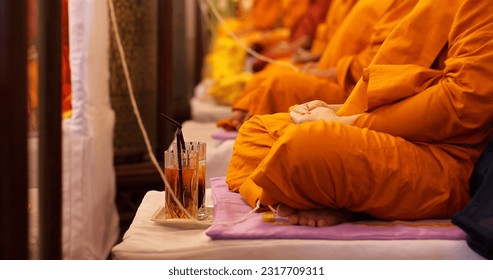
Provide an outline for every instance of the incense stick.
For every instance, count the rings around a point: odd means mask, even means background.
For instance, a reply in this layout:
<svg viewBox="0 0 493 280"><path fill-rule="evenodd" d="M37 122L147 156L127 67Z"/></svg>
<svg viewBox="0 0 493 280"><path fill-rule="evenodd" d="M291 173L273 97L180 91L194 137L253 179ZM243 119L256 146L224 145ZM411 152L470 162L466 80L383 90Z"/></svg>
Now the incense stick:
<svg viewBox="0 0 493 280"><path fill-rule="evenodd" d="M182 148L186 149L185 143L182 131L182 125L170 117L164 114L165 113L160 113L160 116L170 122L177 127L175 134L177 145L177 149L178 171L178 183L179 187L178 191L177 196L181 198L181 201L184 201L183 197L184 193L183 177L182 158Z"/></svg>
<svg viewBox="0 0 493 280"><path fill-rule="evenodd" d="M165 113L160 113L160 116L167 120L173 124L178 128L181 130L182 129L182 125L170 117L164 114Z"/></svg>

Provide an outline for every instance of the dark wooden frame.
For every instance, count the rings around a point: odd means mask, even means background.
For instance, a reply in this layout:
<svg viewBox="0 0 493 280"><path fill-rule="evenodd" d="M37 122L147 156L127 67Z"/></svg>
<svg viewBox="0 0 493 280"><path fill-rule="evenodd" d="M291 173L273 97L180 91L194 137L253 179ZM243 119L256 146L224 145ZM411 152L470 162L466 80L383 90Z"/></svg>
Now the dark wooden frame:
<svg viewBox="0 0 493 280"><path fill-rule="evenodd" d="M0 259L25 259L29 258L28 245L28 216L27 207L28 203L27 192L28 179L27 148L27 56L27 32L21 32L27 29L27 0L5 0L0 2L0 93L1 97L0 108L0 234Z"/></svg>
<svg viewBox="0 0 493 280"><path fill-rule="evenodd" d="M61 102L62 90L61 83L62 79L61 68L61 1L39 0L39 20L38 24L39 40L39 156L39 191L40 259L62 259L61 241L62 235L61 227L62 219L61 215L62 199L62 144L61 121Z"/></svg>
<svg viewBox="0 0 493 280"><path fill-rule="evenodd" d="M0 259L29 259L28 236L28 179L27 88L27 0L5 0L0 3L0 62L0 89L2 100L0 104L0 168L1 172L0 187L1 192L0 213L1 236L0 241ZM39 37L39 156L39 178L32 178L39 181L39 223L40 227L39 238L39 258L44 259L62 259L61 240L61 167L61 8L61 1L40 0L38 29Z"/></svg>
<svg viewBox="0 0 493 280"><path fill-rule="evenodd" d="M158 114L162 112L169 116L172 116L172 108L168 105L172 103L173 79L172 67L173 55L173 1L159 1L158 12ZM165 151L173 138L175 130L169 123L156 116L160 120L158 121L157 142L157 151ZM161 153L157 153L157 157L161 162L164 155Z"/></svg>

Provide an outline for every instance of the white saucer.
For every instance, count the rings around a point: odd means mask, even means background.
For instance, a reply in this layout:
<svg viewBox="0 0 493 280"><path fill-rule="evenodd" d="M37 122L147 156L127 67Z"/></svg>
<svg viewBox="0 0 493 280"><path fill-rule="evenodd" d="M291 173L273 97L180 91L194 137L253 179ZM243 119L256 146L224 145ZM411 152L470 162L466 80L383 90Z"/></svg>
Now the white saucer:
<svg viewBox="0 0 493 280"><path fill-rule="evenodd" d="M152 216L151 220L157 224L167 226L184 229L205 229L211 226L213 220L212 218L213 212L212 208L206 208L209 214L206 220L182 219L165 219L165 208L160 206Z"/></svg>

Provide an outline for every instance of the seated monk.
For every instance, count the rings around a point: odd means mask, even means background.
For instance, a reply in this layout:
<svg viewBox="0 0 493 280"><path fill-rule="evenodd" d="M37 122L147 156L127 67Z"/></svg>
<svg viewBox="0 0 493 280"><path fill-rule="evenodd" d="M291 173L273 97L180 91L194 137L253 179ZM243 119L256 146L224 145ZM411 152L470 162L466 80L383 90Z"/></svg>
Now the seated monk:
<svg viewBox="0 0 493 280"><path fill-rule="evenodd" d="M330 0L329 7L321 7L326 3L319 1L310 1L310 5L304 15L299 21L297 25L293 27L291 37L301 38L289 46L289 52L282 54L276 51L273 57L278 61L286 62L280 65L274 64L269 64L261 71L264 74L269 71L274 71L291 70L292 68L285 66L291 62L295 63L295 65L319 60L326 46L348 14L358 0ZM301 47L307 43L308 40L310 43L310 50L308 51ZM325 12L325 22L320 22L323 9ZM318 22L315 29L314 22Z"/></svg>
<svg viewBox="0 0 493 280"><path fill-rule="evenodd" d="M332 0L326 16L325 22L318 25L315 37L310 51L314 58L295 58L299 55L296 51L293 56L286 59L276 59L283 61L283 65L273 64L269 64L261 71L257 73L253 79L249 76L247 86L251 88L256 88L259 81L261 81L263 75L268 75L273 71L277 76L284 72L292 71L292 68L285 66L289 64L289 60L304 61L311 61L314 59L319 60L319 53L322 53L330 38L334 37L334 34L349 12L350 12L357 0ZM217 124L218 127L222 127L227 130L237 130L239 127L249 116L245 110L239 109L233 109L232 117L220 120ZM239 102L245 98L246 94L236 94L235 96L229 104L233 103L234 99ZM307 56L305 54L301 56Z"/></svg>
<svg viewBox="0 0 493 280"><path fill-rule="evenodd" d="M325 21L317 25L314 38L309 51L301 48L296 49L289 59L293 64L301 64L309 62L315 62L320 59L325 48L339 26L358 0L332 0L325 17Z"/></svg>
<svg viewBox="0 0 493 280"><path fill-rule="evenodd" d="M263 56L276 60L285 57L290 57L296 51L300 49L309 49L314 39L317 26L322 23L326 15L332 0L310 0L308 3L308 7L303 15L293 26L290 31L290 35L288 40L280 42L273 46L261 52ZM265 61L257 58L253 63L253 71L257 72L263 69L269 63Z"/></svg>
<svg viewBox="0 0 493 280"><path fill-rule="evenodd" d="M385 41L344 104L331 105L321 101L312 101L293 107L290 113L253 116L240 128L227 174L226 182L231 190L239 192L249 205L277 206L279 215L287 217L292 224L315 226L328 226L356 219L361 214L384 220L408 220L450 218L470 201L469 179L477 160L486 144L493 135L493 17L491 1L451 0L445 5L439 0L418 1L415 8L396 27Z"/></svg>
<svg viewBox="0 0 493 280"><path fill-rule="evenodd" d="M248 32L248 29L257 31L262 30L266 31L274 29L281 26L289 29L295 24L306 10L309 0L254 0L252 4L251 11L241 20L245 26L241 29Z"/></svg>
<svg viewBox="0 0 493 280"><path fill-rule="evenodd" d="M378 49L387 36L399 22L416 4L418 0L390 0L380 1L376 4L374 0L362 0L357 2L338 28L325 50L322 58L316 67L300 66L300 72L288 71L270 71L255 75L242 92L234 101L232 105L233 111L231 117L220 121L216 124L228 130L236 129L252 115L268 114L286 111L290 105L316 99L320 99L329 103L340 103L344 102L361 75L363 67L367 66L373 58Z"/></svg>
<svg viewBox="0 0 493 280"><path fill-rule="evenodd" d="M309 0L254 0L249 8L239 5L236 16L227 17L215 30L209 53L204 59L203 78L212 82L206 93L217 103L230 105L232 101L241 91L245 82L251 78L251 71L245 71L245 65L247 61L247 51L236 41L240 39L247 47L253 45L268 49L280 42L286 41L289 37L289 31L292 27L303 15L307 8Z"/></svg>

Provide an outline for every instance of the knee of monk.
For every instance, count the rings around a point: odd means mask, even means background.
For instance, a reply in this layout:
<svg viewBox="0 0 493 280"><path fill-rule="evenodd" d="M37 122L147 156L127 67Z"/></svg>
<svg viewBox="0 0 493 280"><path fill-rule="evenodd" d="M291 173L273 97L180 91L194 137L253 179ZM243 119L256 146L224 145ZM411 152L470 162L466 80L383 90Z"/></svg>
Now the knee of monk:
<svg viewBox="0 0 493 280"><path fill-rule="evenodd" d="M350 211L361 212L370 208L368 198L373 195L371 185L373 181L371 161L368 160L367 150L361 148L365 138L360 129L335 122L320 121L288 126L274 147L275 152L272 156L273 160L269 168L279 170L277 178L286 178L281 182L276 182L279 187L278 193L285 194L277 196L275 191L271 192L274 198L287 205L302 209L327 207L337 209L343 208Z"/></svg>
<svg viewBox="0 0 493 280"><path fill-rule="evenodd" d="M347 142L343 135L334 132L338 130L339 124L324 122L296 125L292 125L283 133L275 147L276 151L275 155L277 162L283 162L282 170L286 170L291 174L285 174L290 182L285 183L300 187L298 191L303 193L302 196L306 199L304 207L329 207L336 208L347 207L348 194L343 188L336 191L336 188L347 185L347 176L342 174L348 174L348 161L345 161L347 152ZM349 173L353 173L350 169Z"/></svg>
<svg viewBox="0 0 493 280"><path fill-rule="evenodd" d="M346 137L347 133L344 133L345 127L341 123L331 122L319 121L317 122L311 122L298 125L292 125L287 128L279 140L288 149L289 157L294 156L300 161L310 160L314 157L319 157L329 159L333 156L339 157L347 148L350 145L348 137Z"/></svg>

